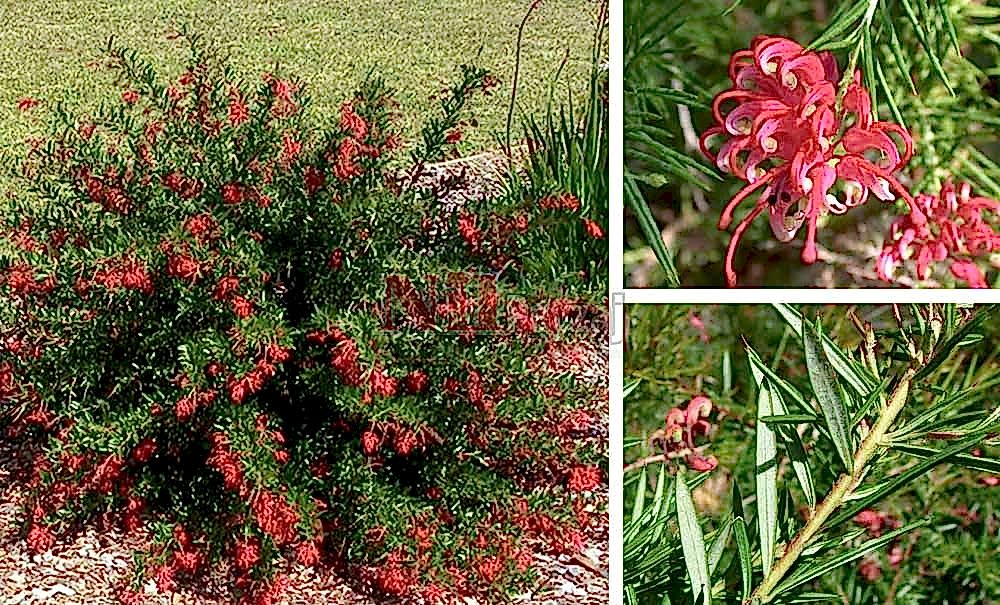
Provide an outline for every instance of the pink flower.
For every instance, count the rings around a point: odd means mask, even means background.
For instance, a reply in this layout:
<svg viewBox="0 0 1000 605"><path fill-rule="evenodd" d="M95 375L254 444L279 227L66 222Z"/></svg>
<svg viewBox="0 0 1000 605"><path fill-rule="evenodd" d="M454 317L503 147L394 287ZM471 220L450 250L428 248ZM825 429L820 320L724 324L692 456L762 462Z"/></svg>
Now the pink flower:
<svg viewBox="0 0 1000 605"><path fill-rule="evenodd" d="M910 214L899 217L892 223L876 265L879 277L885 281L892 281L896 269L908 259L915 258L917 278L922 280L928 278L932 263L950 260L949 268L953 276L974 288L986 288L985 276L973 260L1000 250L1000 234L994 229L995 221L1000 213L1000 202L984 197L973 197L968 182L956 187L949 181L945 181L938 195L918 194Z"/></svg>
<svg viewBox="0 0 1000 605"><path fill-rule="evenodd" d="M674 452L685 455L687 465L693 470L704 472L712 470L717 466L718 462L714 456L705 457L700 454L695 443L695 438L699 436L707 436L711 428L711 424L703 419L710 415L713 405L710 399L701 394L692 398L688 403L685 409L677 408L670 409L666 419L664 446L668 454Z"/></svg>
<svg viewBox="0 0 1000 605"><path fill-rule="evenodd" d="M896 124L874 121L868 92L863 88L859 71L847 88L840 108L836 101L840 73L832 53L808 51L787 38L759 36L751 42L751 49L738 51L731 58L729 70L733 87L717 95L712 105L716 124L704 132L700 140L703 152L723 170L749 183L732 198L720 217L719 229L729 229L735 209L749 196L760 190L757 202L734 229L726 254L726 278L730 286L737 284L733 263L737 245L753 220L767 209L773 234L781 242L791 241L804 223L808 229L801 259L806 263L816 262L816 233L818 217L828 213L840 214L867 201L870 192L883 201L893 200L893 190L912 204L910 194L891 176L912 156L912 139L907 132ZM724 140L717 152L709 151L709 143L718 137ZM868 155L878 156L878 163L868 160ZM736 104L724 112L722 106Z"/></svg>

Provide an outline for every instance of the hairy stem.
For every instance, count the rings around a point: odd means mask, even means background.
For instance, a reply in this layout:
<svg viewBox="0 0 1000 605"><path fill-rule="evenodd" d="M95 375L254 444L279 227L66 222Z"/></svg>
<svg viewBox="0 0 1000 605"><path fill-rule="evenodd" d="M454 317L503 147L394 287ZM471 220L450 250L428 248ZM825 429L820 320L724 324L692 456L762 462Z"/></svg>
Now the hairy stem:
<svg viewBox="0 0 1000 605"><path fill-rule="evenodd" d="M907 400L912 379L917 369L909 368L902 377L898 385L881 411L877 420L854 454L853 459L853 472L844 474L835 482L826 498L818 505L806 523L787 546L783 555L775 564L759 586L755 590L746 603L768 603L771 599L771 592L795 564L805 548L822 529L824 524L830 516L859 485L867 469L868 464L878 451L881 442L895 421Z"/></svg>

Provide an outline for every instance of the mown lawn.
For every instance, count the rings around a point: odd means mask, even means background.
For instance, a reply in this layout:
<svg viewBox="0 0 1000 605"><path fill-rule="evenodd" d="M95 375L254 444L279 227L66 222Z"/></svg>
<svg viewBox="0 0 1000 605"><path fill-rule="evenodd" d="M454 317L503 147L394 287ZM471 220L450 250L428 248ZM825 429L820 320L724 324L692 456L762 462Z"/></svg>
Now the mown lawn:
<svg viewBox="0 0 1000 605"><path fill-rule="evenodd" d="M433 105L432 97L460 63L474 62L493 70L504 83L495 96L476 105L480 128L469 134L463 145L470 151L490 146L504 126L517 27L531 0L355 0L351 2L292 0L261 2L224 2L220 0L159 0L118 2L110 0L5 0L0 7L0 147L21 142L30 129L16 108L17 100L27 96L56 101L65 91L88 106L115 92L107 75L86 68L111 36L134 48L160 68L177 67L185 52L165 35L172 26L186 23L229 54L241 75L257 78L276 64L307 81L316 110L333 111L373 66L396 89L407 118L407 134L415 134L416 116ZM567 82L574 95L585 93L594 20L593 0L561 0L542 3L529 23L524 40L520 104L525 111L537 112L545 107L556 70L568 51L563 83L556 88L563 96Z"/></svg>

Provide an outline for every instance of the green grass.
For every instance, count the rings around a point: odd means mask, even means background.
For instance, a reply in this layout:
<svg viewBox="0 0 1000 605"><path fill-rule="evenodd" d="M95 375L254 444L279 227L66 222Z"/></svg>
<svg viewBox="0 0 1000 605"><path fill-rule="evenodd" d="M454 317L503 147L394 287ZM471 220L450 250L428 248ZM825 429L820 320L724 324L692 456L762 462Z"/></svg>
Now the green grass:
<svg viewBox="0 0 1000 605"><path fill-rule="evenodd" d="M136 49L160 70L177 67L185 49L165 38L170 27L186 24L231 56L233 65L247 78L257 78L278 63L284 71L302 78L308 84L315 111L334 112L372 67L396 89L406 117L405 134L416 135L417 116L434 106L433 96L461 63L474 62L493 71L503 82L492 97L476 105L479 127L468 133L462 147L467 152L492 146L504 127L517 28L530 0L398 0L394 2L375 0L336 3L308 0L234 3L215 0L165 0L114 2L103 0L3 2L0 13L0 147L20 143L31 130L16 109L17 99L28 96L54 101L67 93L88 108L114 91L106 74L86 68L86 63L98 57L109 36ZM547 105L554 75L562 59L568 57L562 76L575 98L586 95L595 9L590 0L543 2L527 26L523 48L519 107L527 113L538 113ZM566 85L559 84L557 99L565 95Z"/></svg>

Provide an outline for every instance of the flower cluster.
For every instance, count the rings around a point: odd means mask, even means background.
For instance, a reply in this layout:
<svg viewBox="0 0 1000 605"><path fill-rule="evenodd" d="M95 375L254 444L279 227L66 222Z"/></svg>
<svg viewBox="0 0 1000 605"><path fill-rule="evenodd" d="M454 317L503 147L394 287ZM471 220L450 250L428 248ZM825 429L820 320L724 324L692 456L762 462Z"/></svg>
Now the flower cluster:
<svg viewBox="0 0 1000 605"><path fill-rule="evenodd" d="M767 210L773 235L781 242L791 241L804 223L807 231L801 260L809 264L817 259L816 235L818 218L828 213L841 214L868 201L870 195L887 202L900 196L910 203L914 220L922 220L908 192L893 176L913 155L913 142L908 132L897 124L875 120L868 91L862 86L860 72L847 82L842 98L838 99L839 69L831 52L812 52L783 37L758 36L751 42L751 48L733 53L728 70L733 87L717 95L713 103L714 126L705 131L700 140L703 152L714 160L720 169L748 182L726 206L719 220L719 229L729 229L736 207L759 190L757 201L735 228L726 253L726 275L729 285L737 283L733 262L738 243L753 220ZM710 148L718 139L724 141L715 153Z"/></svg>
<svg viewBox="0 0 1000 605"><path fill-rule="evenodd" d="M684 458L686 463L691 469L701 472L713 470L718 464L717 458L710 455L706 457L702 454L703 447L695 443L695 438L708 436L712 426L706 418L711 414L713 405L710 399L701 394L692 398L683 409L679 407L671 408L666 417L666 425L660 440L667 456Z"/></svg>
<svg viewBox="0 0 1000 605"><path fill-rule="evenodd" d="M929 276L932 263L947 261L953 276L975 288L986 288L987 284L984 276L974 259L1000 251L1000 234L993 227L1000 216L1000 201L973 196L968 182L957 186L946 180L937 195L923 194L916 195L916 210L894 220L877 261L878 276L885 281L892 281L895 270L906 260L915 258L917 278L924 280Z"/></svg>

